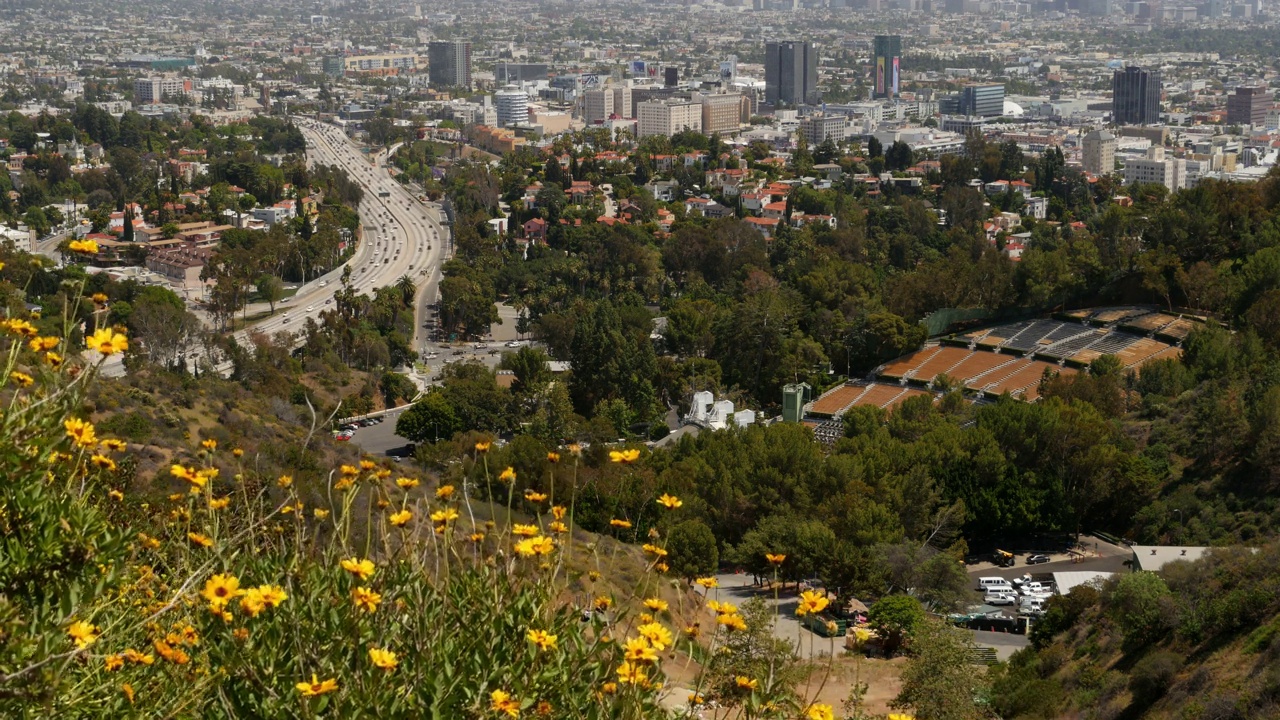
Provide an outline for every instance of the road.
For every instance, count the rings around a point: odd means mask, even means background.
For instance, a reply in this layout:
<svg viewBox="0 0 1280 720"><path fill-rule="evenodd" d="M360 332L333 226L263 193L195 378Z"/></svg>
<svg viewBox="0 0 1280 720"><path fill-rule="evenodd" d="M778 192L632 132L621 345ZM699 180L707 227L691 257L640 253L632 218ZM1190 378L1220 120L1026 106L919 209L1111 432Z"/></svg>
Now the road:
<svg viewBox="0 0 1280 720"><path fill-rule="evenodd" d="M248 345L250 333L258 332L270 335L283 331L298 331L308 318L316 319L333 301L345 268L351 268L353 290L371 294L374 288L393 285L403 276L413 278L420 297L433 297L437 290L448 231L438 220L438 209L425 206L391 177L384 166L386 153L365 156L354 143L336 128L304 118L294 118L308 142L308 159L311 164L336 165L343 168L365 191L359 210L364 235L354 255L343 265L301 286L293 297L279 306L276 314L251 323L233 335L239 344ZM120 356L113 356L104 363L102 371L105 376L122 376L124 371ZM266 312L269 308L265 303L246 307L246 314ZM220 372L230 372L230 363L224 362L214 366Z"/></svg>

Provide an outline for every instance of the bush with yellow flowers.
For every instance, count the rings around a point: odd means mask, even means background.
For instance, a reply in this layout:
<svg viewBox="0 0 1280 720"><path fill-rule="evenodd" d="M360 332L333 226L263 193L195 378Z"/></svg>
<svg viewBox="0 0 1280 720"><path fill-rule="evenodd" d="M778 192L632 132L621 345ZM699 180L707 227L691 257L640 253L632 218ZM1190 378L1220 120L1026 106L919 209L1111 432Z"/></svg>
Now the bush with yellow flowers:
<svg viewBox="0 0 1280 720"><path fill-rule="evenodd" d="M505 524L479 518L474 485L432 487L367 460L334 469L321 491L304 494L291 476L263 477L241 452L209 439L192 448L179 448L166 480L178 488L160 507L128 498L117 476L125 442L100 435L89 419L76 415L97 372L90 359L123 352L129 340L115 330L100 327L86 337L87 354L40 334L23 321L9 320L0 468L0 717L141 717L648 718L688 713L716 689L699 683L688 703L671 703L663 669L675 656L716 659L716 646L745 625L731 606L712 606L716 618L704 635L673 625L667 601L658 598L665 547L657 536L644 546L645 569L630 595L581 589L584 567L589 585L614 567L594 543L574 542L574 504L540 492L524 499L538 509L529 522L514 522L508 493ZM827 706L804 704L788 695L768 696L769 678L741 677L730 693L742 717L829 718ZM489 471L484 442L473 451L488 483L512 483L514 469ZM666 495L656 500L659 513L679 507L680 499Z"/></svg>

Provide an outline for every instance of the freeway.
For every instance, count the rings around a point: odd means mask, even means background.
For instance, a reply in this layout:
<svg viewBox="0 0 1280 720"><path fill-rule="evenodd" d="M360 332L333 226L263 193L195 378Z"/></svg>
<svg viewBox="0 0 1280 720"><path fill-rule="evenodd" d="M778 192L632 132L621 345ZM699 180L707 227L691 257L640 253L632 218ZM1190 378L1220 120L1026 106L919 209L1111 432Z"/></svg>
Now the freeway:
<svg viewBox="0 0 1280 720"><path fill-rule="evenodd" d="M371 293L374 288L393 285L403 276L411 277L417 287L420 302L435 298L448 238L447 230L439 221L438 208L424 205L392 178L384 167L386 153L364 156L351 140L336 128L307 119L294 118L308 142L308 159L311 164L335 165L343 168L365 191L358 210L362 224L362 237L355 253L344 265L306 283L273 315L252 323L234 335L238 343L248 345L250 333L298 332L308 318L318 320L321 313L332 305L343 274L349 267L352 287L356 292ZM102 373L107 376L120 376L125 373L120 356L112 356L103 364ZM266 312L268 305L247 307L246 313ZM230 372L230 364L224 361L214 366L221 373ZM421 327L420 316L415 318L415 327ZM422 313L422 305L415 305L416 313Z"/></svg>

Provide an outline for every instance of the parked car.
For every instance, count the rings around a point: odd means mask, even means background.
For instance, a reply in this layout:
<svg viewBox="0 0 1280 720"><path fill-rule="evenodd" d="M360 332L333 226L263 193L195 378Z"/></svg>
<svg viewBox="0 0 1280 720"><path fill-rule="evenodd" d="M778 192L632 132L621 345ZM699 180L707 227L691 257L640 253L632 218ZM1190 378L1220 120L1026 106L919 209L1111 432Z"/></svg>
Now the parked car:
<svg viewBox="0 0 1280 720"><path fill-rule="evenodd" d="M1034 554L1026 557L1026 565L1032 565L1046 563L1050 562L1050 558L1046 555L1042 554Z"/></svg>
<svg viewBox="0 0 1280 720"><path fill-rule="evenodd" d="M984 603L990 605L996 606L1007 605L1014 605L1018 603L1019 599L1017 595L1010 593L989 593L984 596Z"/></svg>

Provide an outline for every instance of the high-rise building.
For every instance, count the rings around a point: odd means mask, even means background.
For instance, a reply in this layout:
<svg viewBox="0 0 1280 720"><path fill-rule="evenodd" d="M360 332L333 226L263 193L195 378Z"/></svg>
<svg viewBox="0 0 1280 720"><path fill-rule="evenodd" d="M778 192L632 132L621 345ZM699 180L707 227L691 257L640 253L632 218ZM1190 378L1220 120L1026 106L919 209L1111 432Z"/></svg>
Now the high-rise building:
<svg viewBox="0 0 1280 720"><path fill-rule="evenodd" d="M962 115L981 117L991 117L1003 115L1004 110L1005 88L1003 84L995 83L972 83L964 86L961 91L957 108L957 112Z"/></svg>
<svg viewBox="0 0 1280 720"><path fill-rule="evenodd" d="M766 42L765 62L766 102L775 107L782 105L814 104L820 100L817 85L817 53L811 43L799 41Z"/></svg>
<svg viewBox="0 0 1280 720"><path fill-rule="evenodd" d="M628 85L616 85L611 88L613 96L613 113L623 118L634 118L634 113L632 98L632 88Z"/></svg>
<svg viewBox="0 0 1280 720"><path fill-rule="evenodd" d="M582 93L583 99L583 119L588 125L601 123L609 118L615 112L614 95L612 88L597 88L586 90Z"/></svg>
<svg viewBox="0 0 1280 720"><path fill-rule="evenodd" d="M1115 154L1117 143L1115 136L1105 130L1099 129L1085 135L1082 141L1082 164L1085 171L1094 175L1103 175L1113 173L1115 169Z"/></svg>
<svg viewBox="0 0 1280 720"><path fill-rule="evenodd" d="M670 136L684 130L702 131L702 104L690 99L669 99L648 101L639 103L636 108L637 120L637 139L652 135Z"/></svg>
<svg viewBox="0 0 1280 720"><path fill-rule="evenodd" d="M1143 125L1158 124L1160 117L1161 83L1161 74L1159 70L1148 70L1135 66L1129 66L1121 70L1116 70L1113 77L1112 123L1118 125Z"/></svg>
<svg viewBox="0 0 1280 720"><path fill-rule="evenodd" d="M849 122L847 117L843 115L814 114L801 119L799 129L800 134L804 137L810 148L816 147L829 139L838 144L842 143L847 136Z"/></svg>
<svg viewBox="0 0 1280 720"><path fill-rule="evenodd" d="M1151 146L1144 158L1131 158L1126 160L1124 170L1124 184L1129 185L1137 183L1152 183L1165 185L1171 192L1186 188L1186 161L1181 158L1167 158L1164 146Z"/></svg>
<svg viewBox="0 0 1280 720"><path fill-rule="evenodd" d="M498 127L508 127L527 124L529 120L528 111L528 97L526 92L513 85L509 85L494 94L497 113Z"/></svg>
<svg viewBox="0 0 1280 720"><path fill-rule="evenodd" d="M1269 89L1264 85L1258 86L1245 86L1237 87L1227 100L1227 122L1232 125L1253 126L1262 126L1266 125L1267 113L1271 104L1271 95Z"/></svg>
<svg viewBox="0 0 1280 720"><path fill-rule="evenodd" d="M433 41L428 45L429 84L439 87L459 87L470 88L472 83L471 64L472 44L467 41Z"/></svg>
<svg viewBox="0 0 1280 720"><path fill-rule="evenodd" d="M896 97L900 92L901 37L896 35L878 35L874 37L873 48L873 96L880 99Z"/></svg>
<svg viewBox="0 0 1280 720"><path fill-rule="evenodd" d="M134 81L135 102L139 104L155 104L163 102L165 98L188 94L192 91L192 83L190 79L179 77L149 77L147 78L139 78Z"/></svg>
<svg viewBox="0 0 1280 720"><path fill-rule="evenodd" d="M324 74L334 77L341 77L344 73L345 65L343 56L325 56L322 60L322 70Z"/></svg>
<svg viewBox="0 0 1280 720"><path fill-rule="evenodd" d="M741 127L743 99L742 94L732 93L721 93L719 94L703 94L699 96L702 106L702 131L706 134L735 132Z"/></svg>

